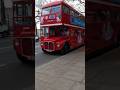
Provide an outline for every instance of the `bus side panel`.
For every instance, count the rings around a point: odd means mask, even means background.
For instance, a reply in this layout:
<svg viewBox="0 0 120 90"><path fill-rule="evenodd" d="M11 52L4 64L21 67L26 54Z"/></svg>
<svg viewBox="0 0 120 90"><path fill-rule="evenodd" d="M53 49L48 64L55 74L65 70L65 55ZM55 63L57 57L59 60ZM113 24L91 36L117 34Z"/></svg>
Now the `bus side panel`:
<svg viewBox="0 0 120 90"><path fill-rule="evenodd" d="M102 5L98 3L94 3L87 1L86 4L87 7L86 8L87 13L86 16L86 29L87 27L86 32L86 54L88 55L94 53L92 52L96 52L96 51L101 49L102 50L104 48L108 48L112 46L112 45L116 43L116 39L118 35L117 36L118 31L116 27L117 27L117 24L116 24L114 19L111 17L111 13L112 15L113 11L118 10L114 7L106 5Z"/></svg>
<svg viewBox="0 0 120 90"><path fill-rule="evenodd" d="M69 34L70 42L69 40L71 47L71 48L75 48L80 46L80 45L84 44L84 30L80 29L81 28L76 28L70 27L69 32L70 30L70 36Z"/></svg>

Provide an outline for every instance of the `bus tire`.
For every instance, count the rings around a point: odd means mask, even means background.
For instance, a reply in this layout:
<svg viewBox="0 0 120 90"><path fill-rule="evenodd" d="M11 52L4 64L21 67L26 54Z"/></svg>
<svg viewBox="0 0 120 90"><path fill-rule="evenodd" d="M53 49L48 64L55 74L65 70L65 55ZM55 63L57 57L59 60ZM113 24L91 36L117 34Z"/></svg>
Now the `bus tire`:
<svg viewBox="0 0 120 90"><path fill-rule="evenodd" d="M60 52L61 55L64 55L69 52L70 48L69 44L67 43L65 43L65 44Z"/></svg>
<svg viewBox="0 0 120 90"><path fill-rule="evenodd" d="M42 49L42 50L44 53L48 53L46 50Z"/></svg>
<svg viewBox="0 0 120 90"><path fill-rule="evenodd" d="M26 60L28 59L19 54L17 54L18 59L23 63L25 64L28 63L29 60Z"/></svg>

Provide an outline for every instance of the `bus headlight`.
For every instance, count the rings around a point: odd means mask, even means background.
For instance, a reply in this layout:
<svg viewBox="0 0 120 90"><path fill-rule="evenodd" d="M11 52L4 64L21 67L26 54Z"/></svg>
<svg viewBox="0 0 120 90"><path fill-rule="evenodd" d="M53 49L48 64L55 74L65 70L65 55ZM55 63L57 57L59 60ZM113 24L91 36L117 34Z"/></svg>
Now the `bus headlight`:
<svg viewBox="0 0 120 90"><path fill-rule="evenodd" d="M57 43L57 47L59 48L60 47L60 43Z"/></svg>
<svg viewBox="0 0 120 90"><path fill-rule="evenodd" d="M42 47L44 44L43 42L40 43Z"/></svg>
<svg viewBox="0 0 120 90"><path fill-rule="evenodd" d="M15 40L15 46L19 46L19 41L17 40Z"/></svg>

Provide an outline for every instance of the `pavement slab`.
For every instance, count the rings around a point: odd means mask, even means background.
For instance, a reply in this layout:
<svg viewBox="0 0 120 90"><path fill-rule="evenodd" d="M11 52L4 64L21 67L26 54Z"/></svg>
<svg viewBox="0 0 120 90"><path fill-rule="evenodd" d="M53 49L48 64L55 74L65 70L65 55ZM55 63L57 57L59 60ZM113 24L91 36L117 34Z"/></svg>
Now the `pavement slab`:
<svg viewBox="0 0 120 90"><path fill-rule="evenodd" d="M85 48L83 47L80 48L71 52L56 59L55 59L52 61L42 65L35 68L35 90L85 90Z"/></svg>
<svg viewBox="0 0 120 90"><path fill-rule="evenodd" d="M87 62L86 63L86 90L120 90L120 47L116 48L114 48L114 49L110 51L105 53L102 55L92 59Z"/></svg>

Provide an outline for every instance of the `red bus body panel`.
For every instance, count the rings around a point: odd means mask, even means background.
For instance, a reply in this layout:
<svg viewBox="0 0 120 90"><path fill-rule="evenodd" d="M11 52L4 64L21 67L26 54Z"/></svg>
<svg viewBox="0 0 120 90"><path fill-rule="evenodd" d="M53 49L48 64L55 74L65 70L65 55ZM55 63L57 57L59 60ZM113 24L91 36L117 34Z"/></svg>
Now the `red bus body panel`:
<svg viewBox="0 0 120 90"><path fill-rule="evenodd" d="M86 55L94 54L93 53L106 48L109 48L114 45L117 44L119 36L120 31L119 30L120 20L117 19L118 13L120 9L120 5L112 4L114 3L108 3L111 1L109 0L105 2L104 0L99 0L95 1L93 0L90 0L86 1L86 21L87 19L86 26Z"/></svg>

